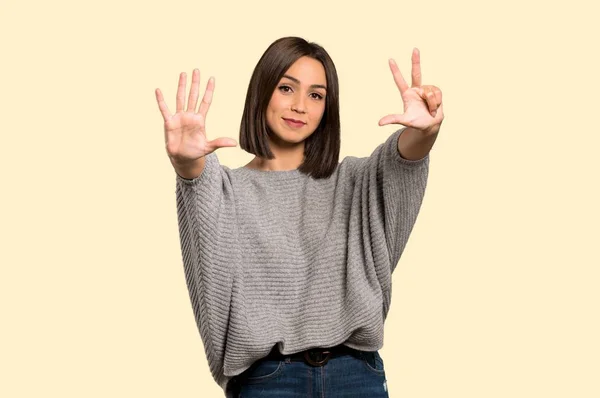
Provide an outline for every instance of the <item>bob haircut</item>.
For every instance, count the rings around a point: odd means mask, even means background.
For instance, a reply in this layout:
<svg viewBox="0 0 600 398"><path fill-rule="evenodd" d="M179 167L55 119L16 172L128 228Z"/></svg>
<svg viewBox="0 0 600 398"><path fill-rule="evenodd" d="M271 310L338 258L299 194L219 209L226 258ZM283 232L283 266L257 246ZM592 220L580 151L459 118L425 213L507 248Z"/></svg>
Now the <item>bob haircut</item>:
<svg viewBox="0 0 600 398"><path fill-rule="evenodd" d="M293 63L303 56L308 56L320 62L324 67L327 85L325 109L321 121L313 133L305 140L304 159L298 170L315 178L327 178L332 175L339 162L340 142L339 89L337 72L335 66L328 53L319 45L298 37L284 37L277 40L270 45L259 60L253 72L248 88L240 129L240 145L243 150L262 158L271 159L275 158L268 145L268 135L272 133L266 119L266 110L275 89L280 80Z"/></svg>

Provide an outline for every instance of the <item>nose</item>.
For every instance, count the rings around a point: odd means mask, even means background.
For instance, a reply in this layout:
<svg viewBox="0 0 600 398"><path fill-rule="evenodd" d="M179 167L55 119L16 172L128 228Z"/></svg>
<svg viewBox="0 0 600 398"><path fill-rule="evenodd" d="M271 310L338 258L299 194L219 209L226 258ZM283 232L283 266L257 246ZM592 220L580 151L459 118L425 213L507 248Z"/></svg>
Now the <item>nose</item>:
<svg viewBox="0 0 600 398"><path fill-rule="evenodd" d="M300 95L299 96L295 96L291 109L296 112L301 113L306 113L304 96Z"/></svg>

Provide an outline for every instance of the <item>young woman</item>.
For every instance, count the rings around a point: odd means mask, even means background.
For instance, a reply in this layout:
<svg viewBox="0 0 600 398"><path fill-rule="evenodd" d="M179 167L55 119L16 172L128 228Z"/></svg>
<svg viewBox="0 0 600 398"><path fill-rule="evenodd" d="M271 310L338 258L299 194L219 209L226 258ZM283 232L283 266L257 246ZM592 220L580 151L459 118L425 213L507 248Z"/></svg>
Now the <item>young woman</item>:
<svg viewBox="0 0 600 398"><path fill-rule="evenodd" d="M197 111L199 92L199 71L194 69L187 107L185 106L186 74L180 74L175 114L171 114L158 88L155 95L164 120L166 151L176 172L176 194L182 255L189 295L212 375L228 396L260 397L388 397L383 360L377 351L382 347L384 324L391 301L391 275L401 256L419 212L427 182L429 154L443 119L441 91L437 87L421 85L420 56L416 48L412 55L412 85L408 86L393 59L389 65L404 104L404 113L381 118L379 125L394 123L405 125L365 158L347 157L339 163L340 133L337 72L331 58L321 46L296 37L286 37L273 42L260 59L250 80L240 131L240 147L256 157L245 166L233 169L220 164L215 149L237 145L229 138L208 139L204 125L215 85L211 77Z"/></svg>

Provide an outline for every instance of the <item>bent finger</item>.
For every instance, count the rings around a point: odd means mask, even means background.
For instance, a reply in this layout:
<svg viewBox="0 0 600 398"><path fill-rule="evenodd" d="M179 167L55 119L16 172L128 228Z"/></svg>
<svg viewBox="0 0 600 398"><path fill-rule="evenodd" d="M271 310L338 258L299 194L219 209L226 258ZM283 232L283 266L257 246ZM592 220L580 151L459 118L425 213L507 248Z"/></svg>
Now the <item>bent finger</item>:
<svg viewBox="0 0 600 398"><path fill-rule="evenodd" d="M440 104L436 111L436 115L434 117L434 122L441 124L444 118L443 108L443 104Z"/></svg>
<svg viewBox="0 0 600 398"><path fill-rule="evenodd" d="M438 106L434 92L430 91L426 91L424 97L424 98L427 104L430 113L435 112L438 107Z"/></svg>
<svg viewBox="0 0 600 398"><path fill-rule="evenodd" d="M436 87L434 88L434 92L436 99L436 101L439 107L442 103L442 93L440 89Z"/></svg>
<svg viewBox="0 0 600 398"><path fill-rule="evenodd" d="M435 97L435 101L438 107L441 104L442 100L442 93L440 89L436 86L432 85L425 85L420 88L426 92L431 92L433 93Z"/></svg>

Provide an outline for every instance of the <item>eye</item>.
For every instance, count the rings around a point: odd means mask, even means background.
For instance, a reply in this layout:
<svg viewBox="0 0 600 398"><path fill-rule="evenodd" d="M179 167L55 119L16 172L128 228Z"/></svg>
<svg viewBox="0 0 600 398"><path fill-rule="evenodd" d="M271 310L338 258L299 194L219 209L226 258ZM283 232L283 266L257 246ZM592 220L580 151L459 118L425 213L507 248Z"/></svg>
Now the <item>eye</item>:
<svg viewBox="0 0 600 398"><path fill-rule="evenodd" d="M281 92L285 93L289 93L292 92L292 88L290 86L286 85L282 85L278 86L278 88ZM312 98L319 101L323 99L323 95L322 95L317 92L314 92L309 95L312 97Z"/></svg>

